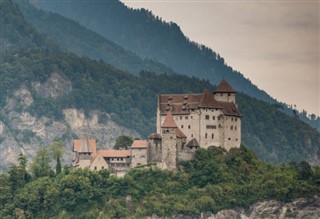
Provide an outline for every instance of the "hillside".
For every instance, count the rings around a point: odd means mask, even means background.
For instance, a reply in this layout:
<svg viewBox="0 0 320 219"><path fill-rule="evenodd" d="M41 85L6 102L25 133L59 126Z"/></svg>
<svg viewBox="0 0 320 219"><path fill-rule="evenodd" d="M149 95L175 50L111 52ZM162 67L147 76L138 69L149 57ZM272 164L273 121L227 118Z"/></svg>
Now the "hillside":
<svg viewBox="0 0 320 219"><path fill-rule="evenodd" d="M250 96L272 103L278 102L264 92L259 89L240 73L230 67L220 55L205 46L196 43L189 40L181 31L178 25L174 23L167 23L162 20L145 9L137 10L127 8L124 4L117 0L103 0L93 4L89 1L32 1L36 6L46 10L55 12L78 22L82 25L108 39L144 58L158 61L169 67L179 74L186 75L208 80L213 84L217 84L224 78L238 91L244 92ZM300 113L283 103L277 103L284 106L283 111L290 115L294 115L299 117L303 121L315 128L320 132L320 117L313 115L309 116L305 111ZM31 16L35 18L30 20L43 31L52 36L57 34L51 26L57 26L57 22L46 22L47 19ZM83 48L73 43L66 47L75 46L72 51L78 54ZM161 68L153 68L149 67L143 69L158 72L163 72L168 70ZM97 58L97 54L104 53L100 51L93 55L87 49L84 53L92 58ZM122 66L106 61L122 69L129 70ZM61 19L58 26L65 26ZM132 68L129 72L135 72L136 68ZM52 18L49 20L58 20Z"/></svg>
<svg viewBox="0 0 320 219"><path fill-rule="evenodd" d="M16 130L10 132L18 141L20 145L38 145L42 143L51 144L47 141L55 138L45 138L49 133L44 134L37 131L36 127L25 125L31 118L39 122L44 121L42 125L48 133L52 127L56 125L60 132L56 133L63 137L63 130L68 131L69 137L62 140L70 140L75 127L78 122L72 120L70 109L78 111L73 115L90 121L96 119L94 124L103 124L109 120L114 121L121 126L138 132L141 136L145 137L150 133L155 131L155 119L158 93L178 93L201 92L206 88L212 90L216 89L206 81L179 75L160 75L144 72L137 76L130 75L102 62L79 57L69 54L57 52L47 52L39 50L28 51L21 51L14 55L7 53L1 58L1 75L5 92L1 93L0 99L2 108L1 117L7 130ZM297 119L279 111L279 106L271 105L240 93L238 97L239 110L243 115L242 141L256 152L263 159L275 162L287 162L293 160L308 160L317 163L320 159L320 134L314 129ZM84 129L78 128L76 133L89 130L91 134L95 135L89 126ZM23 127L34 131L25 133ZM63 126L64 121L68 121L68 127ZM58 86L66 87L61 92ZM38 139L48 139L44 143ZM30 143L27 139L26 135L30 137ZM2 143L2 147L6 146Z"/></svg>
<svg viewBox="0 0 320 219"><path fill-rule="evenodd" d="M17 6L9 1L5 0L0 0L0 24L1 28L0 37L0 48L1 52L6 50L21 49L40 48L53 49L57 49L57 44L50 40L46 37L38 32L36 30L33 26L26 22L22 15L22 14ZM17 32L17 28L19 29Z"/></svg>
<svg viewBox="0 0 320 219"><path fill-rule="evenodd" d="M11 166L9 174L0 174L0 191L1 195L0 218L53 218L74 219L99 218L148 218L170 218L174 219L183 218L215 218L213 214L219 213L219 218L238 218L240 214L249 216L253 219L260 218L283 218L279 215L291 218L316 218L320 217L319 204L319 192L320 168L311 169L310 165L306 162L275 165L261 161L249 150L242 146L241 148L234 148L227 152L220 148L198 149L193 160L184 162L179 165L179 169L175 172L160 170L154 167L134 168L124 177L119 178L109 174L108 170L92 171L79 169L71 172L65 166L60 173L56 173L49 167L50 155L38 152L36 158L28 162L20 155L18 166ZM30 163L30 169L25 168ZM220 210L234 208L233 210Z"/></svg>
<svg viewBox="0 0 320 219"><path fill-rule="evenodd" d="M48 11L52 11L60 14L66 17L73 19L89 29L94 31L102 36L135 53L141 57L155 59L171 68L177 73L190 76L194 76L208 80L213 84L218 84L223 77L237 90L268 102L276 102L268 94L260 90L240 73L232 69L219 54L204 46L191 41L184 35L177 24L173 23L166 23L145 9L137 10L128 8L121 2L117 0L102 0L93 4L89 1L31 1L38 7Z"/></svg>
<svg viewBox="0 0 320 219"><path fill-rule="evenodd" d="M25 19L31 24L40 32L55 40L59 45L62 48L77 55L90 57L91 59L102 60L118 68L131 73L138 74L140 71L145 70L160 73L173 73L173 70L160 63L150 59L143 59L131 52L121 47L92 31L82 26L78 23L70 19L68 19L58 14L43 11L36 8L27 1L21 1L17 0L16 2L19 6L19 8L23 14Z"/></svg>
<svg viewBox="0 0 320 219"><path fill-rule="evenodd" d="M13 51L2 51L0 59L0 77L1 81L0 104L1 108L0 117L0 132L1 168L6 168L9 162L13 162L17 154L23 152L32 157L40 145L48 145L58 138L66 142L66 158L67 163L71 158L71 140L86 132L99 140L98 146L102 148L110 147L118 135L123 134L132 135L136 137L145 137L155 130L155 121L157 98L158 93L178 93L201 92L206 88L212 90L216 89L207 81L174 74L167 75L144 72L137 76L129 74L101 61L97 61L56 50L48 50L45 44L39 44L38 48L32 48ZM278 105L271 105L240 93L238 97L239 108L243 115L243 136L242 141L251 148L262 158L269 161L280 162L307 160L319 164L320 150L320 134L304 123L281 112ZM9 23L18 20L29 26L29 32L25 33L24 28L17 25L12 25L12 31L18 36L27 36L18 38L22 41L32 41L32 36L38 35L37 31L25 21L17 9L17 13L7 16L12 20L4 20ZM10 12L14 5L7 1L1 1L2 4L7 3L6 7L1 7L1 13Z"/></svg>

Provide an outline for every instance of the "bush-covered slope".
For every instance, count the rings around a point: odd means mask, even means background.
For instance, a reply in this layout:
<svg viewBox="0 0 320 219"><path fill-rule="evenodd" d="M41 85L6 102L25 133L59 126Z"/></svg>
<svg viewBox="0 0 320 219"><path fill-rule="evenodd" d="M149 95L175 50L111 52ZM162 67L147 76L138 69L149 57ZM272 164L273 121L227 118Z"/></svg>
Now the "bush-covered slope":
<svg viewBox="0 0 320 219"><path fill-rule="evenodd" d="M62 218L66 219L81 218L141 218L145 216L157 215L163 217L173 215L200 217L201 212L216 212L222 209L240 207L247 207L254 202L272 199L287 202L298 197L307 197L319 194L320 167L312 169L307 162L293 163L277 166L260 161L253 153L243 147L237 149L231 149L228 153L220 148L199 149L193 160L180 164L180 169L176 172L162 171L155 168L138 168L131 170L124 178L110 177L107 170L96 172L85 170L78 170L70 172L66 168L59 174L54 174L48 163L49 157L45 154L38 152L37 157L46 159L36 159L32 162L30 171L26 171L26 162L21 156L19 166L11 166L9 174L0 174L0 191L1 195L0 210L0 218ZM44 171L41 176L36 175L39 167Z"/></svg>
<svg viewBox="0 0 320 219"><path fill-rule="evenodd" d="M53 39L63 48L77 55L91 57L89 58L99 60L101 59L110 64L120 69L133 73L138 74L141 70L145 70L160 73L172 73L173 70L153 60L140 58L135 54L125 49L106 39L94 32L82 26L78 23L72 20L55 13L46 12L38 9L26 1L18 1L15 3L17 3L26 20L32 24L40 32L45 34Z"/></svg>
<svg viewBox="0 0 320 219"><path fill-rule="evenodd" d="M37 116L45 115L54 119L63 119L62 109L73 107L89 112L96 109L110 114L115 121L124 126L137 131L145 136L155 131L155 119L157 103L157 93L178 93L201 92L206 88L214 91L214 87L206 81L179 75L158 75L154 73L142 72L138 77L121 71L109 65L99 61L94 61L87 58L80 58L74 55L65 53L36 50L31 51L21 51L13 54L9 53L4 54L0 62L2 87L3 91L0 95L0 104L3 105L6 98L16 89L23 84L32 90L32 83L39 81L43 84L53 72L57 72L67 78L71 83L72 90L56 99L42 97L33 92L35 102L25 109ZM278 105L270 105L264 102L240 93L238 97L239 110L243 115L242 141L255 151L261 158L276 162L296 160L309 160L314 157L319 162L320 152L320 134L314 129L294 117L291 117L280 111Z"/></svg>

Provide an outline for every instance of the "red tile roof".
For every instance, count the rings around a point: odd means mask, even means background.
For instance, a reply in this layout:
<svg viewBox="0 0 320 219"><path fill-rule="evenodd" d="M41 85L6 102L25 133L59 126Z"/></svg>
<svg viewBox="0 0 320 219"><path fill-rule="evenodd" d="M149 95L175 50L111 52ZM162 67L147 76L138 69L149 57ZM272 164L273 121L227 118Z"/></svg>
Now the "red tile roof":
<svg viewBox="0 0 320 219"><path fill-rule="evenodd" d="M98 150L97 153L98 154L102 156L103 157L130 157L131 155L131 150Z"/></svg>
<svg viewBox="0 0 320 219"><path fill-rule="evenodd" d="M227 81L223 79L218 86L215 92L213 93L235 93L235 92L228 82Z"/></svg>
<svg viewBox="0 0 320 219"><path fill-rule="evenodd" d="M206 89L202 97L201 102L200 101L199 107L213 108L218 109L216 108L221 108L221 107L218 102L214 97L213 94Z"/></svg>
<svg viewBox="0 0 320 219"><path fill-rule="evenodd" d="M145 140L134 140L131 146L131 148L135 149L136 148L148 148L148 142Z"/></svg>
<svg viewBox="0 0 320 219"><path fill-rule="evenodd" d="M165 118L163 123L161 127L166 128L177 128L177 126L175 122L171 112L168 112L166 117Z"/></svg>
<svg viewBox="0 0 320 219"><path fill-rule="evenodd" d="M89 142L90 147L91 145L92 155L94 158L96 155L96 140L94 139L90 139ZM76 139L78 140L74 140L73 143L73 150L74 152L78 152L80 150L81 140L82 139Z"/></svg>

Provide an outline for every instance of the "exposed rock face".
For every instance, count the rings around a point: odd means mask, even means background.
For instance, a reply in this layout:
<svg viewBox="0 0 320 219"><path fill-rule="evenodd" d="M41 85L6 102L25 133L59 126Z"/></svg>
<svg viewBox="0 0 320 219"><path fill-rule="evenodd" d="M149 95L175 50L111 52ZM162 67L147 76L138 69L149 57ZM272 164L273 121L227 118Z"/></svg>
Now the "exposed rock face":
<svg viewBox="0 0 320 219"><path fill-rule="evenodd" d="M297 199L292 202L288 203L284 203L277 201L270 201L258 202L254 204L247 210L242 208L223 210L220 211L216 214L202 213L200 217L194 217L179 215L178 216L166 217L166 219L288 219L292 218L303 219L316 219L320 218L320 196L315 196L311 198L301 198ZM152 217L148 217L145 219L159 219L161 217L153 216Z"/></svg>
<svg viewBox="0 0 320 219"><path fill-rule="evenodd" d="M89 112L86 116L83 111L73 108L63 109L64 118L58 121L44 116L38 117L31 115L27 109L34 101L31 90L32 89L39 95L44 97L57 98L61 95L71 91L71 82L64 79L64 77L57 73L53 73L47 81L42 84L39 82L33 83L31 89L26 86L22 86L13 93L7 100L5 105L0 111L0 170L6 170L10 163L16 163L18 154L22 152L30 159L35 153L40 146L47 146L53 143L54 140L61 139L65 141L65 157L61 160L65 163L70 163L72 158L72 141L74 138L81 137L83 133L88 133L90 137L97 139L99 148L109 148L114 145L116 137L123 134L130 135L136 137L141 136L136 132L120 126L113 121L107 113L96 111Z"/></svg>

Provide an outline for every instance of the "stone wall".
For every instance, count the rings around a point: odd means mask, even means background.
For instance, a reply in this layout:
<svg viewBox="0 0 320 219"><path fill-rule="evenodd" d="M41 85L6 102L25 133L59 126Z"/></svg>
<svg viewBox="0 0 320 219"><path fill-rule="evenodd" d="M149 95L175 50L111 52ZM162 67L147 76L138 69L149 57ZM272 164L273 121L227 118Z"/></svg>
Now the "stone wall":
<svg viewBox="0 0 320 219"><path fill-rule="evenodd" d="M131 165L132 168L138 166L142 165L146 165L148 160L148 152L147 148L132 148L132 152Z"/></svg>

